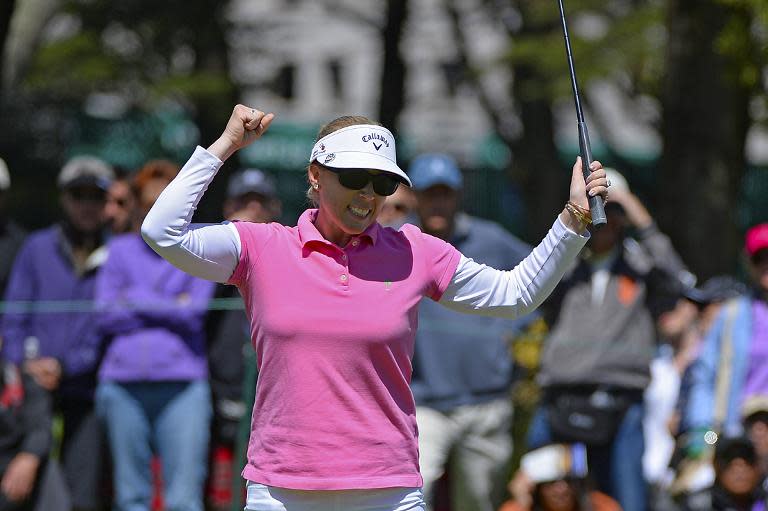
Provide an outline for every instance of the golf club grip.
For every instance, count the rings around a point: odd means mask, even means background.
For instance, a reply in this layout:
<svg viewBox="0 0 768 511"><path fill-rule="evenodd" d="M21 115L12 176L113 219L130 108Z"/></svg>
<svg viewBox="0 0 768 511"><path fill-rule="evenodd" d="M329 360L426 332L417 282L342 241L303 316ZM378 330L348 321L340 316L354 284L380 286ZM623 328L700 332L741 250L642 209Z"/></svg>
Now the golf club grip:
<svg viewBox="0 0 768 511"><path fill-rule="evenodd" d="M591 172L589 167L593 161L587 126L585 122L579 122L579 140L582 163L582 169L585 181ZM607 222L602 199L598 194L598 196L588 197L593 226L599 227L605 225Z"/></svg>

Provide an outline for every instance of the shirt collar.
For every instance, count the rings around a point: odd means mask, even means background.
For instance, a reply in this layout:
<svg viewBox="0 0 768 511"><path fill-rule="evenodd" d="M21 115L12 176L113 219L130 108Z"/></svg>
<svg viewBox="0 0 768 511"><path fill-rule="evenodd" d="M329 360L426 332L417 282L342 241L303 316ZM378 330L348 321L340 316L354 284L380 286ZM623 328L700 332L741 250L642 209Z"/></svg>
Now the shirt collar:
<svg viewBox="0 0 768 511"><path fill-rule="evenodd" d="M467 214L462 211L455 213L453 230L450 241L454 244L460 244L468 238L471 232L471 220L468 214Z"/></svg>
<svg viewBox="0 0 768 511"><path fill-rule="evenodd" d="M307 209L300 217L297 223L300 240L304 248L311 243L320 243L332 246L336 245L325 239L316 227L314 223L317 217L318 209ZM362 240L367 240L370 244L375 245L381 228L380 224L376 220L362 233L353 237Z"/></svg>
<svg viewBox="0 0 768 511"><path fill-rule="evenodd" d="M71 265L78 277L82 276L101 267L106 261L108 250L102 238L102 243L92 251L82 265L78 264L74 256L73 249L73 245L66 233L65 228L62 223L57 223L55 229L55 235L57 239L58 249Z"/></svg>

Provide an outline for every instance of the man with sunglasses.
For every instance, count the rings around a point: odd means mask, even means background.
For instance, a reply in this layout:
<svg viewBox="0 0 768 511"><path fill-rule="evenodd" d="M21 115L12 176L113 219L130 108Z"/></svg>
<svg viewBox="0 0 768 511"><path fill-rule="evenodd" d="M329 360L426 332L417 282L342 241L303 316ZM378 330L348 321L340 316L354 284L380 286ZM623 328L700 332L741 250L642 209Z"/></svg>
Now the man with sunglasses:
<svg viewBox="0 0 768 511"><path fill-rule="evenodd" d="M420 461L425 499L429 507L435 499L433 490L438 479L447 471L451 476L451 501L457 509L491 511L497 508L504 493L507 466L512 454L512 405L509 393L512 382L512 361L509 354L510 342L538 317L536 313L514 320L461 314L448 309L431 300L422 300L413 363L414 369L411 386L416 400L419 431ZM416 195L418 224L424 232L448 242L475 262L510 271L531 252L531 247L510 234L499 224L461 212L460 204L464 181L460 170L453 158L445 154L423 154L414 159L408 170Z"/></svg>
<svg viewBox="0 0 768 511"><path fill-rule="evenodd" d="M321 127L308 164L309 198L318 206L303 212L296 226L243 222L189 225L195 208L223 161L264 134L275 116L237 104L221 137L206 150L199 146L175 180L165 190L141 225L144 239L160 255L195 276L236 285L244 298L259 369L247 462L242 475L248 480L246 510L289 509L295 511L360 510L424 510L419 469L415 405L409 385L419 303L425 296L467 313L512 317L527 314L544 300L585 242L587 215L572 205L563 210L545 239L515 270L505 272L475 263L449 244L406 223L400 230L382 227L376 220L386 197L411 181L398 164L392 132L362 116L342 116ZM587 194L605 199L608 183L598 161L585 181L578 159L572 173L570 198L580 208L587 208Z"/></svg>
<svg viewBox="0 0 768 511"><path fill-rule="evenodd" d="M746 233L744 249L752 285L750 292L726 302L719 312L705 338L699 356L690 368L690 383L689 396L682 420L682 430L687 436L687 451L689 457L700 457L708 452L706 439L714 438L713 434L737 435L743 433L742 414L742 405L768 396L768 222L751 227Z"/></svg>
<svg viewBox="0 0 768 511"><path fill-rule="evenodd" d="M131 177L128 172L121 170L116 170L116 177L108 189L105 208L105 212L109 229L112 235L134 232L138 229L137 220L137 208L136 199L131 186Z"/></svg>
<svg viewBox="0 0 768 511"><path fill-rule="evenodd" d="M381 212L378 218L378 222L385 227L400 228L403 224L412 220L412 216L416 208L417 201L413 191L410 187L405 186L398 187L394 194L388 197L385 202Z"/></svg>
<svg viewBox="0 0 768 511"><path fill-rule="evenodd" d="M6 313L2 321L3 356L22 367L40 385L51 393L63 418L64 433L61 449L61 458L75 510L90 510L99 508L99 482L103 468L100 463L103 446L100 427L93 410L93 397L101 337L96 327L95 314L89 306L93 298L96 274L105 259L106 193L114 177L112 167L94 157L81 156L69 160L60 171L58 181L63 218L52 226L30 234L16 257L4 299L11 302L52 302L50 307Z"/></svg>

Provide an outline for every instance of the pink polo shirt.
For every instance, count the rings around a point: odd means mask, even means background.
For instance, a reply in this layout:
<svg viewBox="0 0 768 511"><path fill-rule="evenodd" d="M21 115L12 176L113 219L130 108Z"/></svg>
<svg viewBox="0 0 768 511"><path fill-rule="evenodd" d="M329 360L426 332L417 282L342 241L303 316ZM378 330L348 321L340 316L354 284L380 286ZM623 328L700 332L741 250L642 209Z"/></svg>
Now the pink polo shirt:
<svg viewBox="0 0 768 511"><path fill-rule="evenodd" d="M251 322L251 338L258 357L259 375L244 477L252 481L283 488L315 490L359 489L395 487L420 487L415 406L409 386L419 300L425 295L437 301L450 283L461 255L450 245L407 224L400 232L375 223L342 249L324 239L312 223L318 211L307 210L294 228L274 224L235 223L241 239L241 258L229 282L240 287Z"/></svg>

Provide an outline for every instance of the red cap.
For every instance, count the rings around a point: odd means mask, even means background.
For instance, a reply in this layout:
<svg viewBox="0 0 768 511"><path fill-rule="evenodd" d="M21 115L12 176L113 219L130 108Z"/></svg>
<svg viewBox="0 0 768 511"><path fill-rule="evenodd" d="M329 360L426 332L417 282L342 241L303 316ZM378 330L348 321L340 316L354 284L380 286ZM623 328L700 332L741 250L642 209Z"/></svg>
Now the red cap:
<svg viewBox="0 0 768 511"><path fill-rule="evenodd" d="M745 249L748 255L752 256L759 251L763 249L768 249L768 223L763 223L750 228L747 232L745 238Z"/></svg>

